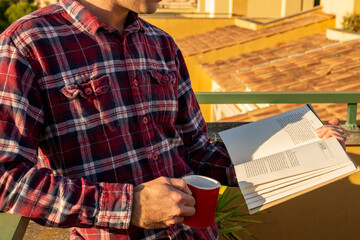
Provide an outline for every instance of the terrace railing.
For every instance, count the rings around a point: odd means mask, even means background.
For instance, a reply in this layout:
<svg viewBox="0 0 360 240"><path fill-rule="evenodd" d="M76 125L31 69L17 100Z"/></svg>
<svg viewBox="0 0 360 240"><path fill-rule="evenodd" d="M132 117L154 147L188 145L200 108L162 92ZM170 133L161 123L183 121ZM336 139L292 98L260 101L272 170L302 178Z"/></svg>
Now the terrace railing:
<svg viewBox="0 0 360 240"><path fill-rule="evenodd" d="M347 130L359 130L356 122L357 112L357 105L360 101L360 92L356 91L347 91L345 92L197 92L196 96L200 104L253 104L268 103L272 104L295 103L301 103L305 104L310 103L345 103L348 105L347 110L347 118L346 123L342 126Z"/></svg>

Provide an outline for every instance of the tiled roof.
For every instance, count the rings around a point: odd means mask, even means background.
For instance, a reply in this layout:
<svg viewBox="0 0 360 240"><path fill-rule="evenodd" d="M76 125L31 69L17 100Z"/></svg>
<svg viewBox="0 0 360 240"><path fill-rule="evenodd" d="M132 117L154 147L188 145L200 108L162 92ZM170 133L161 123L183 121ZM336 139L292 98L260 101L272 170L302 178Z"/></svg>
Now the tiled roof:
<svg viewBox="0 0 360 240"><path fill-rule="evenodd" d="M239 27L235 25L228 26L220 28L200 34L190 36L180 39L175 40L182 51L184 56L189 56L237 44L242 43L249 41L254 40L261 37L267 37L276 34L282 33L294 29L310 25L319 22L334 18L334 16L332 15L321 13L313 13L310 15L306 15L302 18L291 20L290 18L289 20L277 25L255 31Z"/></svg>
<svg viewBox="0 0 360 240"><path fill-rule="evenodd" d="M253 91L360 91L360 40L354 40L343 43L335 43L318 48L315 48L310 51L299 54L295 52L295 56L291 56L284 58L263 63L258 60L260 64L245 67L241 66L238 70L232 70L233 74L229 81L222 81L216 80L218 85L222 87L225 91L242 91L246 89ZM258 120L260 115L262 117L275 114L283 110L282 108L289 106L285 104L270 107L265 109L257 110L229 119L223 119L226 121L251 121ZM331 116L346 120L347 109L346 105L334 104L327 104L325 105L316 105L321 116L324 120ZM262 52L253 53L256 59L262 58ZM231 65L235 61L230 59L220 64L226 65L227 64ZM269 56L277 48L271 48L274 50L267 49L263 51L270 51ZM239 59L243 57L242 61L252 62L242 55ZM217 71L210 71L210 64L207 65L209 72L215 73ZM293 43L289 43L283 46L291 45ZM219 65L215 63L211 66ZM215 79L221 79L221 72L220 77ZM281 46L278 47L280 52ZM228 69L223 71L229 72Z"/></svg>
<svg viewBox="0 0 360 240"><path fill-rule="evenodd" d="M300 54L295 57L291 57L253 67L237 71L234 75L236 79L236 84L248 87L253 91L342 91L354 89L360 89L360 39L345 43L339 43L319 48L308 53Z"/></svg>
<svg viewBox="0 0 360 240"><path fill-rule="evenodd" d="M234 83L236 80L236 72L242 69L246 69L258 65L268 63L272 61L276 61L309 51L325 46L336 43L335 41L329 40L326 38L325 33L321 33L286 43L280 43L276 46L265 49L244 54L226 60L203 64L202 67L207 74L225 91L234 91ZM274 78L286 81L287 76L283 74L280 74ZM235 91L241 91L245 90L245 85L237 85ZM258 73L246 76L250 79L256 81ZM268 71L270 70L265 68L256 70L260 73ZM306 75L302 76L306 78ZM266 86L268 83L264 83Z"/></svg>

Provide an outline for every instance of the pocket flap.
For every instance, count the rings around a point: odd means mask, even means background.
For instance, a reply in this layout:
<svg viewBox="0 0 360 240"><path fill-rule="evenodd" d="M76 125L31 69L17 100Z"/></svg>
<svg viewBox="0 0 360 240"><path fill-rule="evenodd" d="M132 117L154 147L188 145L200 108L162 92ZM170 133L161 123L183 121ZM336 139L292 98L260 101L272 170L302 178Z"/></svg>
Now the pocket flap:
<svg viewBox="0 0 360 240"><path fill-rule="evenodd" d="M160 85L174 85L175 83L175 77L173 73L171 72L160 72L152 70L148 70L148 73L151 75L152 79L156 80Z"/></svg>
<svg viewBox="0 0 360 240"><path fill-rule="evenodd" d="M77 84L67 85L60 90L67 98L72 99L77 98L75 97L90 98L95 97L99 95L103 94L109 91L110 87L110 79L108 75L106 75L99 78L91 80L85 83L79 84Z"/></svg>

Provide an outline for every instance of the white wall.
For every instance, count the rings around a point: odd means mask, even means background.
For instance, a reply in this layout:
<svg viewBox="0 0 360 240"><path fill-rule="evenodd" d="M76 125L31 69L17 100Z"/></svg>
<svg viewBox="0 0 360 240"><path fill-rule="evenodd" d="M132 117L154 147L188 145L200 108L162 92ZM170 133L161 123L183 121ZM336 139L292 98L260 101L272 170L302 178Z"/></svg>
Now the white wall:
<svg viewBox="0 0 360 240"><path fill-rule="evenodd" d="M301 0L282 0L282 6L281 13L281 17L285 17L299 12L302 10L302 5L303 1Z"/></svg>
<svg viewBox="0 0 360 240"><path fill-rule="evenodd" d="M353 13L355 12L356 0L322 0L321 3L323 7L323 11L326 13L335 14L336 16L336 28L342 28L343 17L349 13Z"/></svg>
<svg viewBox="0 0 360 240"><path fill-rule="evenodd" d="M226 17L231 15L232 11L232 0L207 0L205 1L201 1L201 5L202 4L205 6L200 6L205 12L210 14L210 17Z"/></svg>

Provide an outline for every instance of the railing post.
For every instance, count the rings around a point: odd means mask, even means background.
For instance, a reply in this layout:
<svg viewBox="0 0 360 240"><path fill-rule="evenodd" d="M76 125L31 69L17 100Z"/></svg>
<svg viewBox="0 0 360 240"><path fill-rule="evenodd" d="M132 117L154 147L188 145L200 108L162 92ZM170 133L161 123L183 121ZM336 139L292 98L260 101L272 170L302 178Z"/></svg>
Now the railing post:
<svg viewBox="0 0 360 240"><path fill-rule="evenodd" d="M345 124L341 126L343 127L347 130L360 130L360 129L357 125L356 121L357 113L357 103L348 103L347 114L347 120Z"/></svg>
<svg viewBox="0 0 360 240"><path fill-rule="evenodd" d="M3 240L19 240L23 239L23 237L26 231L29 222L29 218L27 218L17 215L0 212L0 239Z"/></svg>

